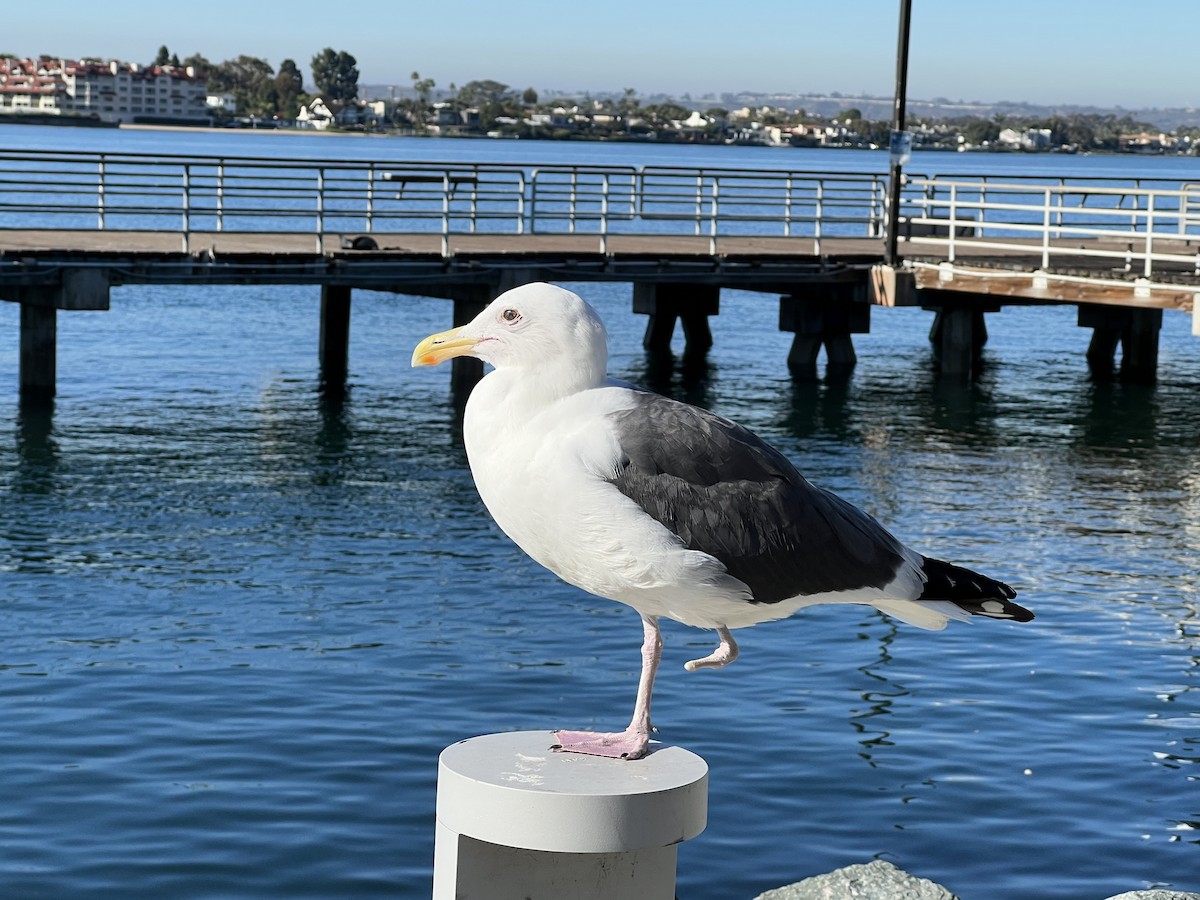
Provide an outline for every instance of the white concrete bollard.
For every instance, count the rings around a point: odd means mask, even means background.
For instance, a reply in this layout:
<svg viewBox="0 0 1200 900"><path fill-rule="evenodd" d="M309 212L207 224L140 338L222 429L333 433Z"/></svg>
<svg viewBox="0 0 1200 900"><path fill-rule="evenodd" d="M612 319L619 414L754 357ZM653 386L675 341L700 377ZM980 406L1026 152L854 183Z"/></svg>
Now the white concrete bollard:
<svg viewBox="0 0 1200 900"><path fill-rule="evenodd" d="M626 761L552 751L553 733L540 731L484 735L446 747L439 759L433 900L630 900L670 900L674 898L678 844L703 832L707 818L707 765L701 757L681 748L652 744L652 752L642 760Z"/></svg>

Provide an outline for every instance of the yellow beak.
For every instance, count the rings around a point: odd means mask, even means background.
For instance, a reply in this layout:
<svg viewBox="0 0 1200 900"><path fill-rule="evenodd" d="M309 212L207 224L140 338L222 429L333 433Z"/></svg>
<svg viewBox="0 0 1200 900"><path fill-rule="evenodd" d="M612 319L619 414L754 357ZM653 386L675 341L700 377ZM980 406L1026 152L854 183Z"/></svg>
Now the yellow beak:
<svg viewBox="0 0 1200 900"><path fill-rule="evenodd" d="M448 359L468 354L476 344L476 339L458 336L462 328L457 328L431 335L420 342L413 351L411 362L412 367L436 365Z"/></svg>

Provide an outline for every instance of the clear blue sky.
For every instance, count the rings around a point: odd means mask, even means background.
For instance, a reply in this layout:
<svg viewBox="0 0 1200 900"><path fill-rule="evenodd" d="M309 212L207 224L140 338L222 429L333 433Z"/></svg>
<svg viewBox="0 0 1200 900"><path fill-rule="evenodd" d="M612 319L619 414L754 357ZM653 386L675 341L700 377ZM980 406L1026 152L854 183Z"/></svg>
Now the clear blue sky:
<svg viewBox="0 0 1200 900"><path fill-rule="evenodd" d="M528 86L576 93L634 88L640 93L702 93L740 90L892 95L899 0L692 0L688 3L618 0L584 6L558 0L361 0L319 7L277 0L213 0L192 6L139 0L107 0L53 12L43 3L6 3L0 50L20 55L101 56L148 63L163 43L182 57L198 52L215 62L249 53L275 65L293 57L308 79L310 58L327 45L356 56L363 83L408 85L413 69L443 86L490 78L520 89ZM1195 52L1200 31L1200 0L913 0L909 96L915 99L1014 100L1135 107L1200 106L1200 73Z"/></svg>

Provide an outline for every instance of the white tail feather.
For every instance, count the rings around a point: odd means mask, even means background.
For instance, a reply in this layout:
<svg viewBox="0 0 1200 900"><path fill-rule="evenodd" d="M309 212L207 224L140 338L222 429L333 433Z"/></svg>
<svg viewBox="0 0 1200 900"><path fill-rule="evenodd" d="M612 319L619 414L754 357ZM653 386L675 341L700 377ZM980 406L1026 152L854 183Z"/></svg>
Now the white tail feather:
<svg viewBox="0 0 1200 900"><path fill-rule="evenodd" d="M924 629L937 631L945 629L950 618L959 621L970 621L970 615L949 601L926 601L880 600L871 604L885 613L907 623Z"/></svg>

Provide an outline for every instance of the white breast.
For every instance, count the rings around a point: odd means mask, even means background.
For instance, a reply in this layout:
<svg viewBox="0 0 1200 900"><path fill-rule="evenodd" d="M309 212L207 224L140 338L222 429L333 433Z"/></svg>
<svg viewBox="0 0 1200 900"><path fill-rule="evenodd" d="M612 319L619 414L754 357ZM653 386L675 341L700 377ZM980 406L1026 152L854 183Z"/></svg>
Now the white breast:
<svg viewBox="0 0 1200 900"><path fill-rule="evenodd" d="M463 433L469 460L481 498L501 529L532 558L568 582L597 595L626 603L644 612L708 627L724 622L729 604L745 607L746 587L727 575L716 559L684 548L678 538L610 484L621 452L605 414L631 404L628 388L608 387L577 393L536 409L526 408L507 380L491 373L474 389L466 411ZM720 607L696 618L706 601Z"/></svg>

